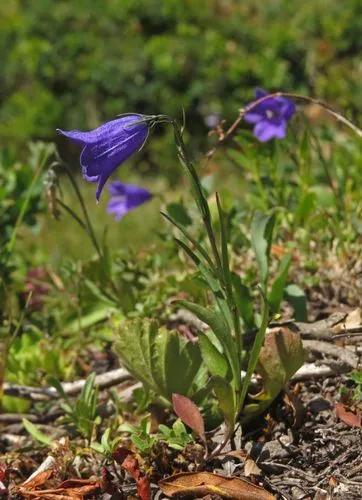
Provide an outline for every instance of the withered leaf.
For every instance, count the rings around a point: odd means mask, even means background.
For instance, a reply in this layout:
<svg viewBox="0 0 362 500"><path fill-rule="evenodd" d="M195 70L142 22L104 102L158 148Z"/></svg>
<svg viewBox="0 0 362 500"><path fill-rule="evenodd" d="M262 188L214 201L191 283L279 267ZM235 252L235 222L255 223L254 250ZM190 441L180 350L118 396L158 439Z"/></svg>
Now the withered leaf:
<svg viewBox="0 0 362 500"><path fill-rule="evenodd" d="M362 417L361 413L358 412L354 413L353 412L346 409L344 405L338 402L335 406L335 411L337 418L338 418L351 427L362 427Z"/></svg>
<svg viewBox="0 0 362 500"><path fill-rule="evenodd" d="M59 485L59 487L53 489L39 490L28 490L22 489L21 494L24 499L32 499L55 500L83 500L86 496L94 493L100 489L100 482L97 480L84 480L72 479L66 481Z"/></svg>
<svg viewBox="0 0 362 500"><path fill-rule="evenodd" d="M223 498L237 500L273 500L275 497L264 489L249 482L236 477L227 477L217 474L206 472L200 472L198 473L180 473L161 480L158 484L164 494L170 497L176 498L184 496L201 497L208 495L218 495Z"/></svg>

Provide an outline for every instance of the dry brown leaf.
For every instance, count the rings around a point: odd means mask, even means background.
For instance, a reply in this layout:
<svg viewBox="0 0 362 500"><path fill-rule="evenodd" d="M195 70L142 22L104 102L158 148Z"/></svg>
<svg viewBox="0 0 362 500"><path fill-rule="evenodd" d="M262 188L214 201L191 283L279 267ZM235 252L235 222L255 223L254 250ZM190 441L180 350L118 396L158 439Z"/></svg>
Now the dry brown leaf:
<svg viewBox="0 0 362 500"><path fill-rule="evenodd" d="M224 498L236 500L273 500L275 497L264 489L249 482L236 477L227 477L217 474L206 472L201 472L197 473L182 473L174 475L160 481L158 485L164 494L170 497L180 497L184 496L201 497L205 496L209 494L214 495L218 495Z"/></svg>
<svg viewBox="0 0 362 500"><path fill-rule="evenodd" d="M362 427L362 417L361 413L357 412L358 413L353 413L352 411L348 411L343 404L339 403L338 402L335 406L335 411L337 418L338 418L348 425L352 427Z"/></svg>
<svg viewBox="0 0 362 500"><path fill-rule="evenodd" d="M21 493L24 499L58 500L83 500L88 495L96 492L100 487L100 481L79 480L75 479L76 480L68 480L61 484L58 488L52 489L32 491L34 490L21 490Z"/></svg>
<svg viewBox="0 0 362 500"><path fill-rule="evenodd" d="M332 330L334 334L343 333L347 330L355 328L361 327L362 323L362 309L360 308L356 308L347 314L347 315L343 321L337 323L337 324L332 327Z"/></svg>
<svg viewBox="0 0 362 500"><path fill-rule="evenodd" d="M52 469L48 469L50 470L43 471L38 474L32 479L21 487L22 490L23 486L26 490L33 490L42 485L48 480L51 475L52 475L53 471Z"/></svg>
<svg viewBox="0 0 362 500"><path fill-rule="evenodd" d="M244 468L244 473L245 477L249 477L253 475L255 475L256 476L261 474L261 470L257 465L253 459L249 458L245 461Z"/></svg>

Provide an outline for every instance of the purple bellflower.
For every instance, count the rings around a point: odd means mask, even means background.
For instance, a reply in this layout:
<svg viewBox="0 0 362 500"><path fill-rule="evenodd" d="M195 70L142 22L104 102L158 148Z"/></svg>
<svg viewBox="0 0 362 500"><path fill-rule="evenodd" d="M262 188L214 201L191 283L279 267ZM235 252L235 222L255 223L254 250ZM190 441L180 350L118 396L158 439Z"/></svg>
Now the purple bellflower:
<svg viewBox="0 0 362 500"><path fill-rule="evenodd" d="M65 136L75 143L83 148L80 157L80 161L83 177L90 182L98 183L96 194L97 202L99 200L102 190L107 180L117 167L137 151L141 149L148 136L149 129L147 123L141 121L144 117L138 114L126 114L108 122L91 131L85 132L77 130L67 131L57 129L57 132Z"/></svg>
<svg viewBox="0 0 362 500"><path fill-rule="evenodd" d="M115 219L118 221L124 217L129 212L151 199L152 195L148 190L131 184L125 184L118 180L113 182L109 186L109 191L111 195L111 198L108 204L107 209L108 213L115 215Z"/></svg>
<svg viewBox="0 0 362 500"><path fill-rule="evenodd" d="M273 138L283 139L286 135L287 123L291 118L295 112L295 106L292 101L284 97L270 97L257 104L244 114L244 118L246 122L254 125L253 133L259 141L264 142L268 141ZM255 96L257 100L269 94L264 89L256 89Z"/></svg>

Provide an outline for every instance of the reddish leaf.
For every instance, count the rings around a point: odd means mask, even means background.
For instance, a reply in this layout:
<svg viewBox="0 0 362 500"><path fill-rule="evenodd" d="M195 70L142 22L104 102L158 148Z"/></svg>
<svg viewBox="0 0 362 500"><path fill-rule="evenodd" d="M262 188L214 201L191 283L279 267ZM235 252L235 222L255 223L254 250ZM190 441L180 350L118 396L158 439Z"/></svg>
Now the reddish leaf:
<svg viewBox="0 0 362 500"><path fill-rule="evenodd" d="M8 492L7 487L8 475L7 471L7 467L4 463L0 463L0 495L6 495Z"/></svg>
<svg viewBox="0 0 362 500"><path fill-rule="evenodd" d="M134 455L128 455L125 459L121 465L136 481L139 479L141 473L140 472L138 460L136 459Z"/></svg>
<svg viewBox="0 0 362 500"><path fill-rule="evenodd" d="M118 447L112 454L113 459L121 466L127 456L132 453L130 450L124 447Z"/></svg>
<svg viewBox="0 0 362 500"><path fill-rule="evenodd" d="M137 487L138 496L139 496L141 500L150 500L151 498L151 492L150 483L147 477L143 476L138 480Z"/></svg>
<svg viewBox="0 0 362 500"><path fill-rule="evenodd" d="M148 478L141 473L138 460L134 454L130 452L126 457L121 466L121 467L125 469L137 483L137 493L141 500L151 500L151 493L150 484Z"/></svg>
<svg viewBox="0 0 362 500"><path fill-rule="evenodd" d="M338 418L348 425L352 427L362 427L362 417L360 413L359 412L355 413L346 409L345 406L338 402L335 406L335 410L337 418Z"/></svg>
<svg viewBox="0 0 362 500"><path fill-rule="evenodd" d="M197 406L188 398L182 395L174 393L172 396L173 407L174 411L179 418L188 426L201 438L204 443L206 442L204 422L203 418Z"/></svg>

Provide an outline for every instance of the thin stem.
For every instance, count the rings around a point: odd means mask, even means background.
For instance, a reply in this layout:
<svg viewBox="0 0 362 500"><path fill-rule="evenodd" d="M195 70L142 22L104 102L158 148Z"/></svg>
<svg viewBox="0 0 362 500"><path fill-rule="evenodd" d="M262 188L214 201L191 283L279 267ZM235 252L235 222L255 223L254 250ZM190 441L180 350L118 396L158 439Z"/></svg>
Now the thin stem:
<svg viewBox="0 0 362 500"><path fill-rule="evenodd" d="M86 225L74 211L58 198L56 198L56 202L66 211L70 214L73 218L86 232L89 235L88 229Z"/></svg>
<svg viewBox="0 0 362 500"><path fill-rule="evenodd" d="M224 132L220 126L216 132L219 136L218 143L205 155L209 158L212 157L218 147L229 139L233 137L240 125L246 113L252 110L261 103L271 98L284 97L298 100L311 103L320 106L337 120L355 132L358 136L362 138L362 130L345 117L325 103L321 100L298 94L283 92L276 92L264 96L254 101L245 107L240 109L238 116L228 129Z"/></svg>
<svg viewBox="0 0 362 500"><path fill-rule="evenodd" d="M94 232L84 201L83 197L78 186L71 173L67 165L63 163L61 163L70 181L78 199L80 204L88 230L87 231L96 250L98 254L101 259L103 258L103 254L100 247Z"/></svg>
<svg viewBox="0 0 362 500"><path fill-rule="evenodd" d="M211 220L210 210L202 189L199 179L192 161L188 157L180 128L177 122L173 119L172 123L174 127L175 139L178 146L178 152L180 160L187 170L191 179L195 200L200 210L203 221L206 229L218 272L221 272L222 267L221 260L217 246Z"/></svg>
<svg viewBox="0 0 362 500"><path fill-rule="evenodd" d="M311 133L317 152L319 158L326 176L328 183L333 193L336 203L337 209L344 213L344 204L342 198L341 198L339 189L335 187L328 163L324 157L321 146L316 136L312 133Z"/></svg>

